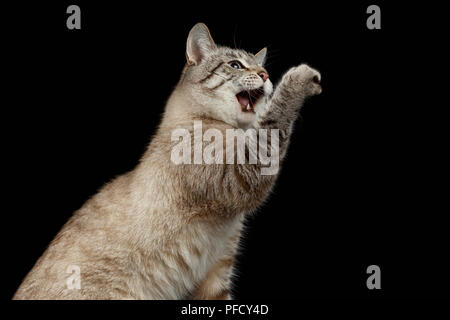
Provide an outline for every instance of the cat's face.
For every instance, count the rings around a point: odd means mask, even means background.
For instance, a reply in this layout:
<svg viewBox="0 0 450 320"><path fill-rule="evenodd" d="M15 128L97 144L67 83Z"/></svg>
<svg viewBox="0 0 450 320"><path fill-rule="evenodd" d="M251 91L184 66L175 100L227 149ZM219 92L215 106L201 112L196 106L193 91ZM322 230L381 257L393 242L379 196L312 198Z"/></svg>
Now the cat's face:
<svg viewBox="0 0 450 320"><path fill-rule="evenodd" d="M268 73L263 66L266 53L265 48L255 55L241 50L217 46L213 41L206 26L202 24L198 24L193 27L188 37L186 54L188 65L185 71L184 80L191 89L196 102L199 107L199 112L208 117L226 122L236 127L246 128L254 121L256 114L265 108L273 89Z"/></svg>

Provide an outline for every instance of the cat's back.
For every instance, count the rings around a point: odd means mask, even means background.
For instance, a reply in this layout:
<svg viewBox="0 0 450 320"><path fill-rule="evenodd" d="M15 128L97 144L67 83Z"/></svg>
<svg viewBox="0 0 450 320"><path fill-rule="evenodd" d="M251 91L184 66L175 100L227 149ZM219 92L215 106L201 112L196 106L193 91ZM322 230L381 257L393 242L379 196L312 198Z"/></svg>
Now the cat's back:
<svg viewBox="0 0 450 320"><path fill-rule="evenodd" d="M128 191L130 180L130 175L124 175L107 184L101 191L89 200L74 214L57 235L26 277L12 299L123 299L130 298L126 286L126 279L131 275L127 268L131 244L127 236L130 232L129 228L132 218L126 209L130 207L130 202L126 195ZM77 276L81 280L78 287ZM121 193L121 197L116 197L117 193Z"/></svg>

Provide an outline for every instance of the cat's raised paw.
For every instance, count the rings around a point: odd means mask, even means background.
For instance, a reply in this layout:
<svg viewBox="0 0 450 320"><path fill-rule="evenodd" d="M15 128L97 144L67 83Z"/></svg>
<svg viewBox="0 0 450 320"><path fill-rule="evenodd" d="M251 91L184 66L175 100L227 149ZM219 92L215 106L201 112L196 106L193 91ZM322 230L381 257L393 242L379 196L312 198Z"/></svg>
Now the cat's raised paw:
<svg viewBox="0 0 450 320"><path fill-rule="evenodd" d="M322 89L320 84L321 80L321 76L319 72L305 64L303 64L296 67L291 68L286 75L293 86L302 88L304 92L307 96L317 95L321 93Z"/></svg>

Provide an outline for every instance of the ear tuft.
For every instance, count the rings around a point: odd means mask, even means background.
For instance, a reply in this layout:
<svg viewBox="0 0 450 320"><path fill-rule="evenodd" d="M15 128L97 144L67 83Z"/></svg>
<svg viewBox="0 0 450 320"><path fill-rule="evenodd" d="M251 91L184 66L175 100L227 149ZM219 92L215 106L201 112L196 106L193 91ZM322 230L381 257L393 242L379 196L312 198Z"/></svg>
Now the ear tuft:
<svg viewBox="0 0 450 320"><path fill-rule="evenodd" d="M198 65L202 60L208 53L216 48L216 44L214 42L206 25L202 23L197 23L190 31L187 39L186 54L187 62L190 66L191 64Z"/></svg>
<svg viewBox="0 0 450 320"><path fill-rule="evenodd" d="M259 52L255 54L255 57L257 61L258 65L263 66L265 62L266 59L267 49L265 46L264 48L259 51Z"/></svg>

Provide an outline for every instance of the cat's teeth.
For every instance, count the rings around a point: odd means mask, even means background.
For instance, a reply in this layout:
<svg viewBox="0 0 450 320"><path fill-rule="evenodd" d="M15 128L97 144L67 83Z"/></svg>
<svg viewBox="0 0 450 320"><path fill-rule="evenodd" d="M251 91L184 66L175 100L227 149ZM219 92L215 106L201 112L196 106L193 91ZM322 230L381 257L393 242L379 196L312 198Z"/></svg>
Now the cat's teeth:
<svg viewBox="0 0 450 320"><path fill-rule="evenodd" d="M251 108L249 104L248 104L246 108L247 111L248 109L248 112Z"/></svg>

